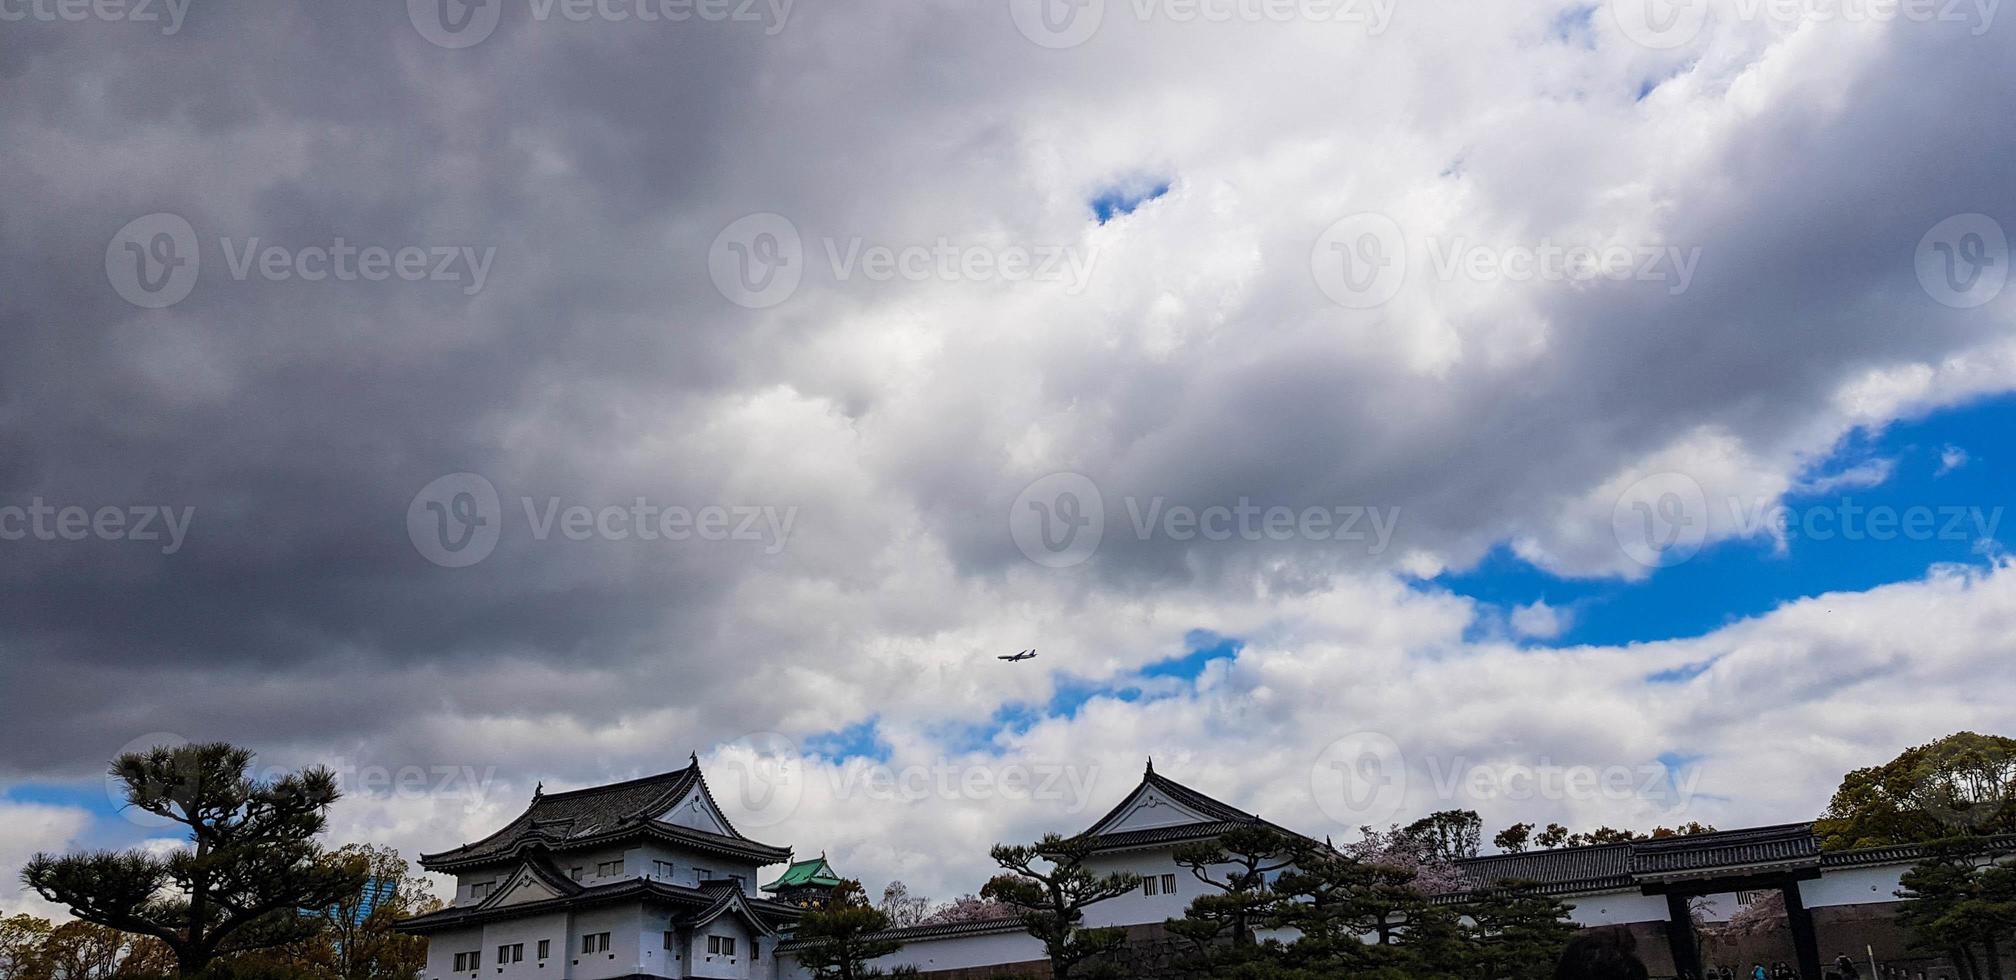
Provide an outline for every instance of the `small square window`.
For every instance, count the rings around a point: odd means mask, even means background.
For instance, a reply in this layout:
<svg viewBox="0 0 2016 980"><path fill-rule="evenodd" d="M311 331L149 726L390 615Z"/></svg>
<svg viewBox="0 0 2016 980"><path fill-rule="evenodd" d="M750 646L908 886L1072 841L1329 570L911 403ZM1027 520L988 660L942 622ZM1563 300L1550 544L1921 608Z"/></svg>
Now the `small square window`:
<svg viewBox="0 0 2016 980"><path fill-rule="evenodd" d="M1174 895L1177 891L1175 874L1165 874L1161 876L1163 894Z"/></svg>
<svg viewBox="0 0 2016 980"><path fill-rule="evenodd" d="M550 950L550 940L539 940L537 943L536 952L537 958L541 960L549 958Z"/></svg>
<svg viewBox="0 0 2016 980"><path fill-rule="evenodd" d="M1144 896L1154 896L1159 894L1158 878L1152 876L1144 876L1142 883L1142 892Z"/></svg>

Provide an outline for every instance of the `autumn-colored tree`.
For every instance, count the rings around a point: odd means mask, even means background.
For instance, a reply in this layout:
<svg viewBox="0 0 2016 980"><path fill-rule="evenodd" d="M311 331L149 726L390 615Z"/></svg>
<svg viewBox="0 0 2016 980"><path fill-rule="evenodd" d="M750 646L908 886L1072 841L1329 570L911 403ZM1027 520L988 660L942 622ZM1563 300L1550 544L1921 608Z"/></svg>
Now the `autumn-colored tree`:
<svg viewBox="0 0 2016 980"><path fill-rule="evenodd" d="M39 917L23 913L0 919L0 980L46 980L48 973L42 955L53 928L53 923Z"/></svg>

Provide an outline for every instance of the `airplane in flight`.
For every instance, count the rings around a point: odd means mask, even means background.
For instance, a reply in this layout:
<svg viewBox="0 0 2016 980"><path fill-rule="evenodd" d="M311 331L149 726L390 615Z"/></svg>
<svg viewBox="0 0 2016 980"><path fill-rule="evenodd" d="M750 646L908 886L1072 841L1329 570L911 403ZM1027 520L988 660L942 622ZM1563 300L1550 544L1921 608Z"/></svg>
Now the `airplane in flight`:
<svg viewBox="0 0 2016 980"><path fill-rule="evenodd" d="M1019 662L1035 658L1037 655L1035 648L1031 648L1017 653L1013 655L1005 655L997 657L997 659L1008 662Z"/></svg>

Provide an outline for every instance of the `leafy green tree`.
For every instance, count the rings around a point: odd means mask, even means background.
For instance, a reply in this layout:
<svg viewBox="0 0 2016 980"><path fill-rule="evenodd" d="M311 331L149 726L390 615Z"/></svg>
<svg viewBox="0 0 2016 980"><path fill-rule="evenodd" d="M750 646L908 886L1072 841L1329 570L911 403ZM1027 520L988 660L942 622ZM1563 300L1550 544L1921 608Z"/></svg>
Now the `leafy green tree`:
<svg viewBox="0 0 2016 980"><path fill-rule="evenodd" d="M2006 854L2001 861L1987 861L1988 852L1978 839L1943 840L1928 845L1928 856L1901 877L1899 896L1911 900L1899 908L1898 921L1911 935L1914 947L1944 954L1958 966L1966 980L2003 980L2002 951L2016 941L2016 867L2011 867Z"/></svg>
<svg viewBox="0 0 2016 980"><path fill-rule="evenodd" d="M1183 920L1171 920L1171 929L1184 928L1177 934L1194 939L1227 936L1235 947L1253 943L1253 929L1274 902L1267 878L1293 866L1298 844L1293 838L1265 826L1235 828L1214 840L1186 844L1174 850L1174 860L1200 882L1216 890L1193 899ZM1200 923L1210 926L1208 937L1198 933Z"/></svg>
<svg viewBox="0 0 2016 980"><path fill-rule="evenodd" d="M1560 824L1550 822L1545 828L1535 835L1533 840L1534 844L1543 849L1553 849L1564 845L1570 837L1570 830Z"/></svg>
<svg viewBox="0 0 2016 980"><path fill-rule="evenodd" d="M1118 950L1127 940L1124 928L1083 928L1084 909L1139 889L1141 876L1125 872L1099 874L1083 866L1092 851L1089 841L1049 834L1033 845L995 845L989 854L1006 873L989 880L980 896L1012 906L1026 930L1043 944L1055 980L1068 980L1082 963Z"/></svg>
<svg viewBox="0 0 2016 980"><path fill-rule="evenodd" d="M1548 980L1565 946L1577 931L1564 904L1539 892L1526 882L1502 881L1479 894L1462 907L1471 922L1469 934L1473 975L1494 980Z"/></svg>
<svg viewBox="0 0 2016 980"><path fill-rule="evenodd" d="M2016 739L1962 731L1921 746L1912 746L1884 765L1854 770L1847 773L1815 827L1826 849L1843 849L1922 842L1964 835L2016 832Z"/></svg>
<svg viewBox="0 0 2016 980"><path fill-rule="evenodd" d="M891 926L888 914L870 905L861 884L855 880L844 880L832 892L822 907L805 912L794 934L794 940L810 943L795 954L799 963L819 980L857 980L885 975L869 965L872 961L899 951L903 945L900 941L882 936Z"/></svg>
<svg viewBox="0 0 2016 980"><path fill-rule="evenodd" d="M334 775L320 766L266 781L249 775L252 753L222 742L171 747L121 755L110 770L123 785L128 805L186 826L190 847L163 856L142 851L82 853L60 857L38 853L23 869L22 880L49 901L64 905L79 919L161 941L173 954L179 975L193 977L222 955L284 945L312 935L320 924L301 910L325 908L361 887L363 875L352 867L327 865L314 838L325 829L327 809L338 796Z"/></svg>
<svg viewBox="0 0 2016 980"><path fill-rule="evenodd" d="M1532 841L1535 825L1529 822L1521 822L1512 825L1497 833L1493 838L1493 845L1503 853L1514 854L1523 853Z"/></svg>
<svg viewBox="0 0 2016 980"><path fill-rule="evenodd" d="M1479 814L1472 810L1445 810L1431 814L1406 826L1401 832L1407 838L1417 843L1424 862L1448 864L1478 856L1482 842L1483 825Z"/></svg>

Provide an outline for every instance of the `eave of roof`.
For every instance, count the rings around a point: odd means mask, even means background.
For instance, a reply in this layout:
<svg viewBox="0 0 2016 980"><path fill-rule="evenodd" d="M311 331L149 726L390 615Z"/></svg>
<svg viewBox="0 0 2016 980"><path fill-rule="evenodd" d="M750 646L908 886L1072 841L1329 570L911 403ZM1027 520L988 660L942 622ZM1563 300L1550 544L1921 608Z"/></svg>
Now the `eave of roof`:
<svg viewBox="0 0 2016 980"><path fill-rule="evenodd" d="M646 879L630 880L586 888L572 895L505 906L458 906L402 920L395 927L402 932L424 934L504 919L629 900L648 900L700 910L711 908L723 900L721 887L703 889L677 885ZM770 900L743 896L743 903L752 913L773 918L772 924L794 922L805 910Z"/></svg>
<svg viewBox="0 0 2016 980"><path fill-rule="evenodd" d="M945 924L915 926L876 933L866 938L881 939L893 939L908 943L1021 931L1025 930L1022 921L1014 916L1004 918ZM809 940L788 940L777 947L781 954L806 948L814 944Z"/></svg>
<svg viewBox="0 0 2016 980"><path fill-rule="evenodd" d="M1469 887L1435 896L1436 902L1464 902L1506 879L1525 882L1542 894L1567 895L1637 889L1649 884L1750 873L1766 874L1800 870L1907 864L1921 860L1930 852L1926 844L1908 844L1840 851L1820 851L1809 824L1795 823L1632 842L1485 856L1457 862L1469 881ZM1992 849L2016 848L2016 833L1989 839L1984 846Z"/></svg>

